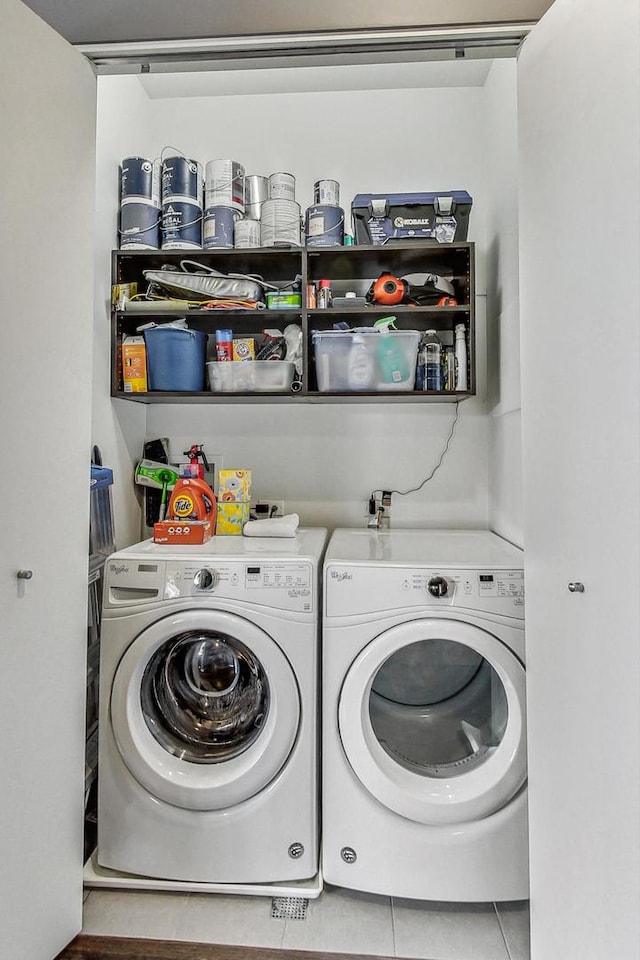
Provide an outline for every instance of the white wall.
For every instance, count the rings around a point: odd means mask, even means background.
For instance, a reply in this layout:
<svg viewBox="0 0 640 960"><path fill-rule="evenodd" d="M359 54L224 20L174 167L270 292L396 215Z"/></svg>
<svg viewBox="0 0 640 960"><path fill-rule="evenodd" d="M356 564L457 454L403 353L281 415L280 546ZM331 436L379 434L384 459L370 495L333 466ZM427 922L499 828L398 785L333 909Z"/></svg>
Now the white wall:
<svg viewBox="0 0 640 960"><path fill-rule="evenodd" d="M486 526L488 522L489 423L486 414L485 258L488 221L498 230L487 179L497 160L493 142L486 134L487 96L483 87L362 91L147 99L135 77L100 78L98 191L101 232L98 273L109 275L108 251L115 243L118 162L131 153L157 157L169 145L204 163L219 156L238 158L249 173L293 172L297 180L297 198L304 209L312 202L313 184L319 178L335 178L341 183L341 201L347 211L356 192L468 189L474 199L468 238L477 242L477 325L478 397L461 403L454 437L441 469L419 493L393 499L392 522L399 526ZM285 509L299 511L303 523L362 525L368 497L373 488L407 489L418 485L437 463L456 415L453 404L232 404L147 406L146 429L147 437L191 434L209 450L223 453L225 466L252 467L257 496L285 499ZM110 416L107 403L96 405L96 433L104 434L105 461L113 450L122 466L121 485L141 449L143 406L121 402ZM97 393L108 396L107 319L99 316L107 297L104 287L98 296L97 326L103 334L96 361ZM510 83L505 70L490 97L493 116L499 116L499 99ZM129 485L129 506L121 512L131 540L138 534L132 527L135 502Z"/></svg>
<svg viewBox="0 0 640 960"><path fill-rule="evenodd" d="M518 253L516 60L494 61L485 85L486 107L486 135L493 160L487 171L487 283L487 340L490 345L487 367L487 397L490 409L489 438L489 526L518 546L523 546L522 519L521 425Z"/></svg>
<svg viewBox="0 0 640 960"><path fill-rule="evenodd" d="M129 77L110 77L98 80L98 113L95 234L96 238L95 303L94 308L93 405L92 442L100 447L104 464L114 470L114 486L113 491L117 546L122 547L139 539L140 513L133 481L133 468L140 455L146 427L146 409L144 405L110 399L110 318L111 274L110 251L117 246L117 225L119 190L119 163L124 157L144 151L149 135L146 124L148 116L147 97L140 85Z"/></svg>

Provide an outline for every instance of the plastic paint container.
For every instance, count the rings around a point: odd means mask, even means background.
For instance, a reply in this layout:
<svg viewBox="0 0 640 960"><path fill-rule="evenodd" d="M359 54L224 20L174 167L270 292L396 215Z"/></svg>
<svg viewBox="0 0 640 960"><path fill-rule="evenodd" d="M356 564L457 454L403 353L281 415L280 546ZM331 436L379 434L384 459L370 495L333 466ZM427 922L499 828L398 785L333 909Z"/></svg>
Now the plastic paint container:
<svg viewBox="0 0 640 960"><path fill-rule="evenodd" d="M340 207L331 205L314 205L306 210L305 227L306 246L311 247L342 246L344 237L344 212Z"/></svg>
<svg viewBox="0 0 640 960"><path fill-rule="evenodd" d="M262 247L285 246L301 246L300 214L300 205L294 201L283 199L269 199L263 203L261 221L261 243Z"/></svg>
<svg viewBox="0 0 640 960"><path fill-rule="evenodd" d="M194 203L202 206L202 178L201 165L196 161L180 156L172 156L162 160L162 200L163 204L173 199Z"/></svg>
<svg viewBox="0 0 640 960"><path fill-rule="evenodd" d="M269 180L269 199L273 200L276 199L295 201L295 178L292 174L284 172L278 172L270 175Z"/></svg>
<svg viewBox="0 0 640 960"><path fill-rule="evenodd" d="M332 180L319 180L314 185L314 205L326 205L339 206L340 186L338 181Z"/></svg>
<svg viewBox="0 0 640 960"><path fill-rule="evenodd" d="M255 175L249 175L244 177L244 204L245 216L249 219L260 220L261 207L263 202L268 199L269 193L269 181L267 177Z"/></svg>
<svg viewBox="0 0 640 960"><path fill-rule="evenodd" d="M175 201L163 202L161 230L162 231L162 250L201 249L202 243L202 209L200 205L192 202Z"/></svg>
<svg viewBox="0 0 640 960"><path fill-rule="evenodd" d="M232 248L234 244L234 229L236 221L241 217L240 212L226 206L216 206L207 208L204 212L202 233L204 249L223 248Z"/></svg>
<svg viewBox="0 0 640 960"><path fill-rule="evenodd" d="M260 221L252 219L246 218L237 221L235 225L234 238L234 246L237 248L256 248L261 246L261 238Z"/></svg>
<svg viewBox="0 0 640 960"><path fill-rule="evenodd" d="M160 245L160 233L161 211L160 207L143 200L124 202L121 206L120 211L119 234L119 247L124 250L140 249L144 250L159 249Z"/></svg>
<svg viewBox="0 0 640 960"><path fill-rule="evenodd" d="M217 206L226 206L244 213L244 167L237 161L230 159L218 159L207 162L205 170L205 208Z"/></svg>

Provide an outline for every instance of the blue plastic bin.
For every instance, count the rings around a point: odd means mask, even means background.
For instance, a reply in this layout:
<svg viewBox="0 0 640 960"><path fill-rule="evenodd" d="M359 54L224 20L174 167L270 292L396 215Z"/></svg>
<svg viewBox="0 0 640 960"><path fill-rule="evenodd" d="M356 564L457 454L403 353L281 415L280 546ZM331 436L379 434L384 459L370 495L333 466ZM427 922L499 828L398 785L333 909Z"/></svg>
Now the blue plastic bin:
<svg viewBox="0 0 640 960"><path fill-rule="evenodd" d="M185 330L174 327L160 325L144 330L149 378L149 389L153 391L181 391L194 392L203 390L205 381L207 334L197 330Z"/></svg>

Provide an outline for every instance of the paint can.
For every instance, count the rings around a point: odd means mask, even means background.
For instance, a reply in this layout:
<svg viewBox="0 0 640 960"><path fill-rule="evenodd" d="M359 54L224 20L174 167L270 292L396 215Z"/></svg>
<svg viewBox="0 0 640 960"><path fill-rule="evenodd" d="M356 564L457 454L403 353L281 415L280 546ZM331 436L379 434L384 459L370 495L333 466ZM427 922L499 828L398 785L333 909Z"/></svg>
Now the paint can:
<svg viewBox="0 0 640 960"><path fill-rule="evenodd" d="M130 199L123 202L120 209L119 236L119 247L123 250L139 249L143 250L160 249L160 233L161 211L160 207L144 200L136 201Z"/></svg>
<svg viewBox="0 0 640 960"><path fill-rule="evenodd" d="M202 241L202 208L200 204L178 200L165 202L162 206L162 218L161 229L163 250L201 249Z"/></svg>
<svg viewBox="0 0 640 960"><path fill-rule="evenodd" d="M301 246L300 213L300 205L294 201L290 200L277 198L264 201L261 214L261 243L262 247L287 246Z"/></svg>
<svg viewBox="0 0 640 960"><path fill-rule="evenodd" d="M163 204L174 200L195 203L202 205L202 174L201 165L196 161L180 156L172 156L162 160L162 200Z"/></svg>
<svg viewBox="0 0 640 960"><path fill-rule="evenodd" d="M260 220L260 214L262 203L269 197L269 181L267 177L255 175L249 175L244 177L244 208L245 216L249 219L256 220Z"/></svg>
<svg viewBox="0 0 640 960"><path fill-rule="evenodd" d="M133 202L145 201L157 207L160 207L160 161L143 158L137 157L127 157L122 160L120 168L120 199L122 204Z"/></svg>
<svg viewBox="0 0 640 960"><path fill-rule="evenodd" d="M205 208L225 206L244 213L244 168L239 162L229 159L218 159L207 162L205 170Z"/></svg>
<svg viewBox="0 0 640 960"><path fill-rule="evenodd" d="M309 207L306 212L305 223L305 230L306 246L311 247L342 246L344 237L344 212L339 206L320 204Z"/></svg>
<svg viewBox="0 0 640 960"><path fill-rule="evenodd" d="M295 201L295 178L292 174L284 172L278 172L270 175L269 180L268 198L272 200L276 199L292 201Z"/></svg>
<svg viewBox="0 0 640 960"><path fill-rule="evenodd" d="M202 241L204 249L223 248L232 248L234 244L234 229L235 223L241 216L240 212L227 206L213 206L205 209L204 213L202 231Z"/></svg>
<svg viewBox="0 0 640 960"><path fill-rule="evenodd" d="M245 218L237 221L235 225L234 240L234 246L237 248L256 248L261 246L261 225L259 220Z"/></svg>
<svg viewBox="0 0 640 960"><path fill-rule="evenodd" d="M332 180L319 180L314 185L314 205L324 205L339 206L340 186L338 181Z"/></svg>

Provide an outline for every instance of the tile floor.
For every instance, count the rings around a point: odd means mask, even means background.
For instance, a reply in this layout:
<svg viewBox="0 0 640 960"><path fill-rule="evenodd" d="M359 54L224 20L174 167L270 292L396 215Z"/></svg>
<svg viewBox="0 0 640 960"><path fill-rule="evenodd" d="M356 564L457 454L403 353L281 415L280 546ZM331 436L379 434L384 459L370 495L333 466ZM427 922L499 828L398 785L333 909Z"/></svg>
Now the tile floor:
<svg viewBox="0 0 640 960"><path fill-rule="evenodd" d="M435 960L529 960L529 915L527 902L500 904L451 904L413 901L369 895L327 886L318 899L309 899L306 919L271 919L271 898L185 893L177 894L108 889L92 889L85 898L83 932L87 934L181 940L305 950L316 950Z"/></svg>

